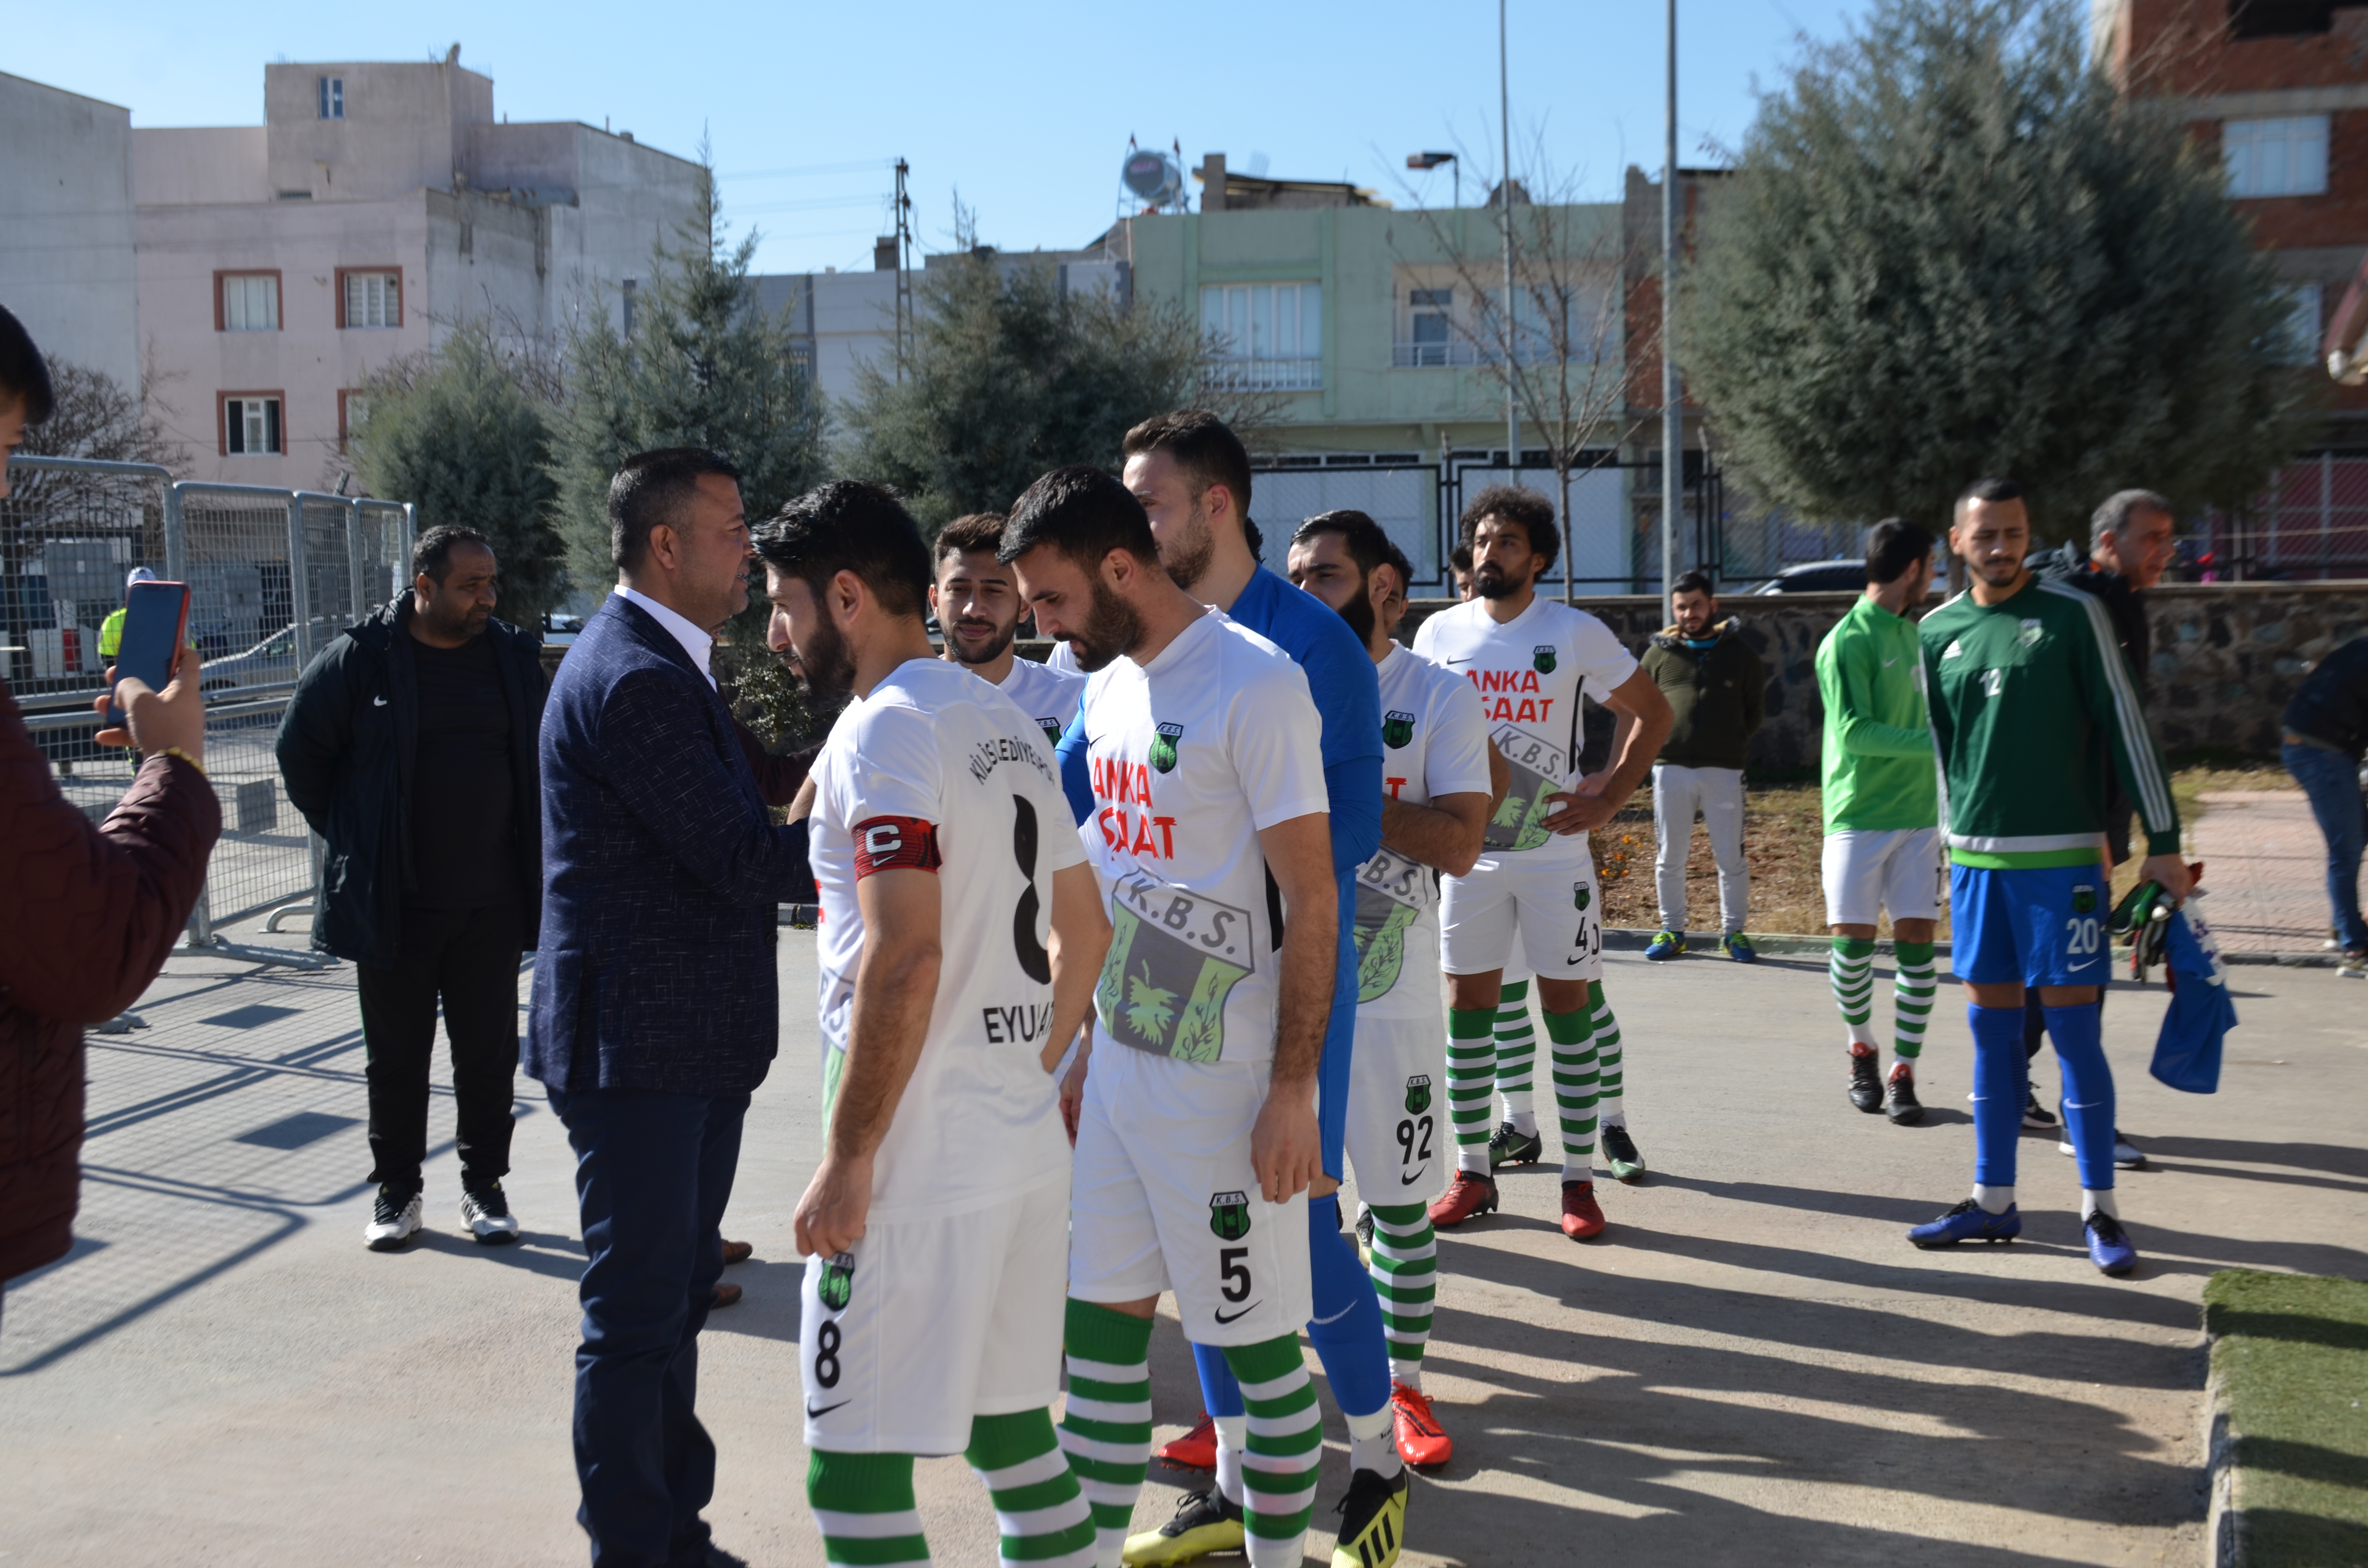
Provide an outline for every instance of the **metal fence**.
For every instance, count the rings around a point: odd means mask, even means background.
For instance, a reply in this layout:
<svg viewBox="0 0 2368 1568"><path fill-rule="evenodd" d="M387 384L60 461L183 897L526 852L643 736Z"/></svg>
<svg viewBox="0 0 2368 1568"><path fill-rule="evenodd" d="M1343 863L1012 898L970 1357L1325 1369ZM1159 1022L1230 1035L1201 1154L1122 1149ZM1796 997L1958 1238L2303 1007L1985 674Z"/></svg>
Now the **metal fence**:
<svg viewBox="0 0 2368 1568"><path fill-rule="evenodd" d="M2208 512L2191 557L2181 561L2182 574L2225 581L2346 578L2368 576L2368 455L2323 452L2302 457L2278 472L2256 505L2242 513Z"/></svg>
<svg viewBox="0 0 2368 1568"><path fill-rule="evenodd" d="M401 591L414 539L411 506L253 485L172 481L165 470L145 465L17 456L9 460L10 497L0 501L0 665L67 795L96 819L110 811L128 785L137 759L92 744L103 668L97 637L108 615L123 605L129 571L142 565L190 586L189 635L204 660L207 771L222 804L223 827L189 931L192 944L224 952L217 926L312 907L317 897L321 847L285 798L272 748L277 727L302 670L329 641ZM283 958L281 949L238 949Z"/></svg>

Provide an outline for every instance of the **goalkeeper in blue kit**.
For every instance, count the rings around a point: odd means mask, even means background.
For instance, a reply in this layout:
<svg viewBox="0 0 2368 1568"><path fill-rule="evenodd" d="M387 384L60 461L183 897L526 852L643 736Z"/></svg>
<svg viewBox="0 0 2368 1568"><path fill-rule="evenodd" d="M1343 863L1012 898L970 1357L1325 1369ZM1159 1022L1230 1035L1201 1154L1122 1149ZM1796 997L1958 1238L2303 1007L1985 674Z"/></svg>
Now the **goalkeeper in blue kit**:
<svg viewBox="0 0 2368 1568"><path fill-rule="evenodd" d="M2114 1088L2100 1044L2100 994L2111 971L2105 930L2112 899L2104 835L2109 768L2136 807L2148 850L2141 873L2178 901L2191 890L2169 785L2102 605L2073 587L2039 579L2023 564L2031 536L2022 493L2010 480L1981 479L1958 500L1949 539L1973 585L1927 616L1918 630L1931 725L1941 773L1941 819L1951 863L1954 972L1965 983L1975 1050L1975 1182L1972 1198L1908 1234L1919 1248L2011 1240L2022 1228L2014 1196L2016 1146L2027 1089L2022 1023L2026 987L2037 987L2067 1084L2064 1108L2082 1185L2082 1229L2093 1262L2109 1276L2130 1273L2136 1253L2120 1223L2113 1193Z"/></svg>

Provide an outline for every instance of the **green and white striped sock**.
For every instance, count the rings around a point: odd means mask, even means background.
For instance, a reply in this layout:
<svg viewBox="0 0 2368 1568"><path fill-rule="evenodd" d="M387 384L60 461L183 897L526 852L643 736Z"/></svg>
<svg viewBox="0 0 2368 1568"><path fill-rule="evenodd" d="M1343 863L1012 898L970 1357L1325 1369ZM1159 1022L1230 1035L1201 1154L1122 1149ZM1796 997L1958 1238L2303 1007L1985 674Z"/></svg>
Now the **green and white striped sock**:
<svg viewBox="0 0 2368 1568"><path fill-rule="evenodd" d="M1528 1003L1529 983L1522 980L1503 984L1495 1026L1497 1089L1503 1101L1503 1116L1525 1134L1534 1132L1533 1076L1536 1040Z"/></svg>
<svg viewBox="0 0 2368 1568"><path fill-rule="evenodd" d="M1152 1411L1147 1355L1152 1322L1072 1298L1066 1303L1064 1344L1068 1392L1058 1440L1089 1506L1096 1533L1096 1562L1116 1564L1132 1524L1134 1506L1145 1477L1152 1446Z"/></svg>
<svg viewBox="0 0 2368 1568"><path fill-rule="evenodd" d="M1870 938L1833 937L1829 957L1829 985L1854 1050L1861 1046L1871 1052L1877 1043L1871 1025L1872 963L1876 944Z"/></svg>
<svg viewBox="0 0 2368 1568"><path fill-rule="evenodd" d="M1456 1139L1459 1169L1485 1176L1489 1172L1487 1142L1496 1067L1496 1051L1493 1037L1494 1009L1450 1009L1448 1014L1447 1083L1449 1110Z"/></svg>
<svg viewBox="0 0 2368 1568"><path fill-rule="evenodd" d="M1589 982L1589 1001L1592 1030L1598 1055L1598 1110L1600 1121L1605 1125L1625 1126L1622 1098L1624 1082L1620 1028L1607 1000L1601 982Z"/></svg>
<svg viewBox="0 0 2368 1568"><path fill-rule="evenodd" d="M1248 1425L1244 1463L1247 1550L1251 1568L1301 1568L1306 1529L1311 1519L1322 1445L1322 1426L1314 1390L1294 1333L1255 1345L1224 1347L1224 1353L1241 1387Z"/></svg>
<svg viewBox="0 0 2368 1568"><path fill-rule="evenodd" d="M1424 1204L1371 1206L1374 1225L1368 1266L1380 1302L1393 1380L1419 1390L1422 1359L1431 1327L1436 1292L1436 1238Z"/></svg>
<svg viewBox="0 0 2368 1568"><path fill-rule="evenodd" d="M1600 1090L1599 1055L1590 1012L1583 1010L1562 1014L1548 1009L1543 1016L1552 1052L1552 1066L1563 1153L1562 1180L1565 1182L1592 1180L1591 1160L1598 1124L1596 1110Z"/></svg>
<svg viewBox="0 0 2368 1568"><path fill-rule="evenodd" d="M1936 991L1934 947L1931 943L1914 944L1896 942L1895 1004L1895 1060L1911 1062L1920 1056Z"/></svg>
<svg viewBox="0 0 2368 1568"><path fill-rule="evenodd" d="M824 1539L826 1562L866 1566L928 1563L931 1560L916 1511L913 1478L913 1455L894 1453L842 1453L815 1449L811 1454L806 1488Z"/></svg>
<svg viewBox="0 0 2368 1568"><path fill-rule="evenodd" d="M1097 1529L1078 1482L1060 1449L1047 1408L1041 1408L1006 1415L975 1416L965 1458L989 1492L1000 1535L999 1562L1006 1568L1095 1568Z"/></svg>

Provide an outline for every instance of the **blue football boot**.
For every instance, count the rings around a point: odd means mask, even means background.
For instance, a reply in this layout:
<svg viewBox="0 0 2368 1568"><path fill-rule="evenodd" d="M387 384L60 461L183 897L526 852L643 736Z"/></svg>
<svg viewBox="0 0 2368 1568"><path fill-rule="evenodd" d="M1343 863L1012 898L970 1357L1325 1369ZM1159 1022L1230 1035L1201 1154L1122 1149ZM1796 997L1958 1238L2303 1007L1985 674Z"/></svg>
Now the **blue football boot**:
<svg viewBox="0 0 2368 1568"><path fill-rule="evenodd" d="M1955 1245L1964 1241L2010 1242L2020 1233L2021 1223L2017 1206L2011 1204L2000 1214L1991 1215L1970 1198L1932 1221L1911 1228L1907 1236L1915 1246L1927 1250Z"/></svg>
<svg viewBox="0 0 2368 1568"><path fill-rule="evenodd" d="M1644 955L1648 960L1659 962L1671 960L1682 956L1686 949L1686 941L1684 933L1665 929L1653 937Z"/></svg>
<svg viewBox="0 0 2368 1568"><path fill-rule="evenodd" d="M2083 1220L2083 1228L2091 1261L2107 1276L2118 1278L2132 1274L2138 1256L2117 1219L2100 1210L2089 1214Z"/></svg>

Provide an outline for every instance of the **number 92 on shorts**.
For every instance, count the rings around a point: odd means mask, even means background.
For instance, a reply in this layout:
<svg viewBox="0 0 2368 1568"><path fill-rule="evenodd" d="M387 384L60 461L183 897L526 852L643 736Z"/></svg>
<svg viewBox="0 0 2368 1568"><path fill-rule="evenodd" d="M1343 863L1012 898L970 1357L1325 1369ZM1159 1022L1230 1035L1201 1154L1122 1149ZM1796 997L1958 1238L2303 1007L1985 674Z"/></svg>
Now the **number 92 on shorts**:
<svg viewBox="0 0 2368 1568"><path fill-rule="evenodd" d="M2111 883L2100 861L2067 867L1985 868L1954 865L1951 867L1952 971L1958 979L1976 984L2022 983L2027 986L2089 986L2105 984L2112 971L2106 929L2112 903Z"/></svg>

